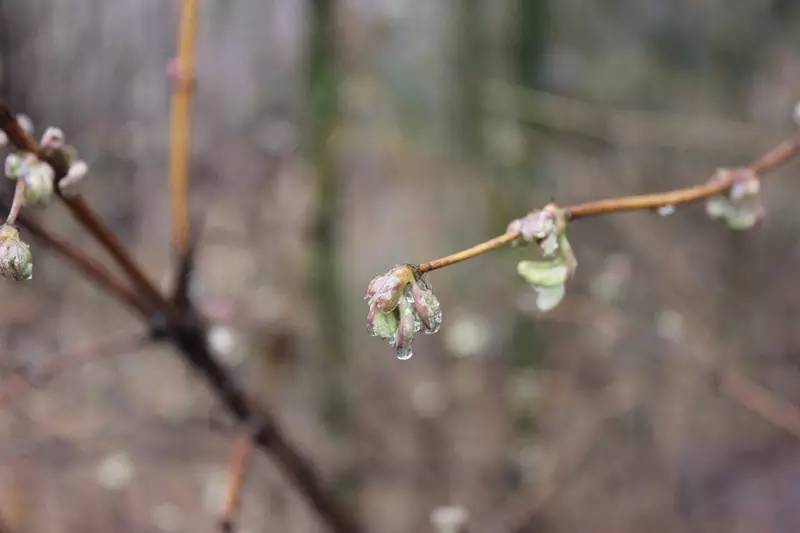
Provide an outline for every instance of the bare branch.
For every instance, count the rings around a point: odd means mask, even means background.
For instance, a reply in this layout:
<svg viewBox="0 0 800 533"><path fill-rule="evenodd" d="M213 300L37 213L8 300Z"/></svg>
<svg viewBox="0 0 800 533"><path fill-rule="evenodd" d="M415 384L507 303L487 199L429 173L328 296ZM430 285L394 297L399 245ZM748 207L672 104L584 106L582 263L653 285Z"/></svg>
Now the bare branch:
<svg viewBox="0 0 800 533"><path fill-rule="evenodd" d="M233 444L231 457L230 470L230 476L225 509L220 524L220 529L221 533L233 533L235 530L235 524L241 501L241 494L246 477L249 460L253 449L253 442L250 435L242 435Z"/></svg>
<svg viewBox="0 0 800 533"><path fill-rule="evenodd" d="M660 193L612 198L588 202L562 208L567 219L571 221L588 217L635 210L650 210L669 205L676 205L700 201L724 192L732 186L733 174L729 174L720 179L710 180L703 184L691 187ZM508 245L520 236L515 232L508 232L504 234L459 252L431 261L419 264L418 269L421 274L453 265ZM759 158L744 167L759 176L784 164L800 153L800 136L795 136L781 143Z"/></svg>

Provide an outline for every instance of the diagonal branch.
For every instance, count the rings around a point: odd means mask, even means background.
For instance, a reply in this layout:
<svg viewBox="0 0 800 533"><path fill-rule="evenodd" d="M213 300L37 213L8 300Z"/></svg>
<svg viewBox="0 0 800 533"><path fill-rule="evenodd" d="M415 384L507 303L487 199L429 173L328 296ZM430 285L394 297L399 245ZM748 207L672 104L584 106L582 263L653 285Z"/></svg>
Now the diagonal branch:
<svg viewBox="0 0 800 533"><path fill-rule="evenodd" d="M351 512L340 504L334 492L327 486L313 465L286 436L276 417L267 407L256 404L239 385L228 371L216 358L208 344L206 322L190 301L182 308L165 298L144 273L125 246L82 197L60 195L70 212L93 237L107 250L143 297L144 301L117 282L103 268L83 253L51 235L32 221L21 217L20 222L36 237L41 239L76 265L85 275L144 315L145 320L163 319L163 332L179 351L182 358L203 377L218 399L240 424L247 428L255 445L266 454L271 456L327 526L336 533L360 533L366 531ZM22 129L6 106L0 100L0 127L18 149L34 153L53 167L57 181L66 174L68 167L62 154L41 149L36 141Z"/></svg>
<svg viewBox="0 0 800 533"><path fill-rule="evenodd" d="M660 193L610 198L563 207L566 218L571 221L583 218L633 210L650 210L665 206L691 203L706 199L724 192L730 188L733 182L733 174L728 174L700 185ZM516 240L520 235L515 232L509 232L459 252L418 265L419 272L424 273L447 267L506 246ZM762 156L744 167L756 174L761 175L786 163L800 153L800 134L784 141Z"/></svg>

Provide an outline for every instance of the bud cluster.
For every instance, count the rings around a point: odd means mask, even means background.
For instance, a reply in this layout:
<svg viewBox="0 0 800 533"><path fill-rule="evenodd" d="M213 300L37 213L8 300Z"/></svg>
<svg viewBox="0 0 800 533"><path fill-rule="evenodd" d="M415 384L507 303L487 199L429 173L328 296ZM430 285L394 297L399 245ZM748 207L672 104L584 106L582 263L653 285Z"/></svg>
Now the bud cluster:
<svg viewBox="0 0 800 533"><path fill-rule="evenodd" d="M23 180L25 185L24 192L25 206L42 207L47 205L53 196L55 184L55 173L53 167L35 154L28 152L16 152L8 155L5 161L4 169L7 177L14 180ZM40 142L43 151L58 151L65 157L69 165L69 169L66 175L59 181L58 185L61 190L82 179L88 171L88 167L85 162L78 159L75 149L65 144L65 137L63 131L58 128L48 127L44 133ZM30 133L32 129L32 124L28 118L21 115L17 118L21 126Z"/></svg>
<svg viewBox="0 0 800 533"><path fill-rule="evenodd" d="M409 359L413 354L413 346L414 335L421 330L429 334L437 333L443 320L439 301L432 291L430 286L412 265L398 265L386 273L373 278L369 284L365 297L369 307L367 320L369 334L387 340L394 348L398 359Z"/></svg>
<svg viewBox="0 0 800 533"><path fill-rule="evenodd" d="M517 266L517 271L535 290L537 294L536 306L542 311L549 311L560 303L565 293L565 284L573 275L577 267L577 261L566 235L566 223L564 212L550 203L541 210L532 212L522 218L512 221L507 230L510 233L518 233L520 238L514 243L520 245L536 243L541 251L542 259L520 261Z"/></svg>
<svg viewBox="0 0 800 533"><path fill-rule="evenodd" d="M715 196L706 201L706 213L713 219L723 219L729 228L736 230L745 230L753 228L763 220L765 213L760 196L760 182L756 173L748 168L731 170L725 169L719 169L711 181L730 180L731 185L726 194Z"/></svg>

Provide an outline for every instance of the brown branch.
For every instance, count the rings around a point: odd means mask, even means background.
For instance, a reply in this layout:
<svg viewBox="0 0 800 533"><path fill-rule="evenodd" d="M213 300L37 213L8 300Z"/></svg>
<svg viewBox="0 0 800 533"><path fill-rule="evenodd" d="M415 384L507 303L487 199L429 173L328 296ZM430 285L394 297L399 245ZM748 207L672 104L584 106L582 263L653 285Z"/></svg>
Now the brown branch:
<svg viewBox="0 0 800 533"><path fill-rule="evenodd" d="M178 53L176 60L175 85L171 100L170 129L170 165L169 180L172 204L173 244L178 254L185 254L188 246L190 227L190 220L188 204L189 182L188 167L191 119L190 110L194 81L195 38L197 22L197 0L181 0L181 16L179 32Z"/></svg>
<svg viewBox="0 0 800 533"><path fill-rule="evenodd" d="M635 210L651 210L668 205L675 205L696 202L723 193L732 186L733 174L729 173L700 185L660 193L610 198L564 207L563 210L568 220L572 221L582 218ZM428 262L417 265L421 274L453 265L508 245L520 236L515 232L508 232L485 242L459 252ZM782 165L800 153L800 136L796 136L781 143L759 158L743 167L759 176Z"/></svg>
<svg viewBox="0 0 800 533"><path fill-rule="evenodd" d="M102 267L80 251L51 235L32 221L25 219L19 220L30 232L51 246L77 266L88 277L129 305L136 307L151 322L160 312L164 321L164 333L179 350L184 360L201 374L219 400L236 420L251 431L253 441L263 452L272 457L328 527L336 533L359 533L365 530L348 510L340 505L334 493L328 489L312 464L285 435L276 418L269 410L254 403L216 358L208 344L206 323L190 303L181 309L168 301L148 279L124 245L81 196L60 196L70 212L81 224L111 255L151 306L144 305L137 295L132 297L127 288L117 283ZM37 142L21 128L7 107L0 100L0 127L18 149L35 153L54 168L57 181L67 173L68 167L61 153L40 149Z"/></svg>
<svg viewBox="0 0 800 533"><path fill-rule="evenodd" d="M166 308L166 301L154 285L147 277L124 245L80 194L63 195L57 187L58 194L72 215L108 252L138 290L158 308ZM5 132L12 144L21 150L33 153L53 167L57 183L69 171L69 165L62 151L42 149L33 137L22 129L17 120L1 99L0 101L0 128Z"/></svg>
<svg viewBox="0 0 800 533"><path fill-rule="evenodd" d="M6 224L14 225L19 215L24 200L25 182L23 179L18 179L15 186L12 202L6 219Z"/></svg>
<svg viewBox="0 0 800 533"><path fill-rule="evenodd" d="M66 371L77 368L92 361L114 356L120 353L129 352L143 346L148 340L148 334L136 333L104 341L95 345L82 350L53 356L47 361L34 370L14 374L11 378L0 382L0 408L16 400L21 396L33 389L42 387Z"/></svg>
<svg viewBox="0 0 800 533"><path fill-rule="evenodd" d="M85 278L107 292L128 307L147 317L149 313L147 307L138 294L115 278L103 265L78 248L50 232L33 219L21 214L18 219L18 224L25 229L35 238L61 256L81 272ZM0 202L0 205L6 206L4 202Z"/></svg>
<svg viewBox="0 0 800 533"><path fill-rule="evenodd" d="M166 301L154 284L147 276L125 246L84 198L82 195L59 195L71 214L105 249L128 277L134 286L143 293L143 297L158 309L163 311L168 305Z"/></svg>
<svg viewBox="0 0 800 533"><path fill-rule="evenodd" d="M222 517L220 521L220 529L221 533L234 533L236 519L241 503L241 494L246 477L249 460L253 450L253 443L251 435L242 435L234 442L232 450L230 466L230 476L225 509Z"/></svg>

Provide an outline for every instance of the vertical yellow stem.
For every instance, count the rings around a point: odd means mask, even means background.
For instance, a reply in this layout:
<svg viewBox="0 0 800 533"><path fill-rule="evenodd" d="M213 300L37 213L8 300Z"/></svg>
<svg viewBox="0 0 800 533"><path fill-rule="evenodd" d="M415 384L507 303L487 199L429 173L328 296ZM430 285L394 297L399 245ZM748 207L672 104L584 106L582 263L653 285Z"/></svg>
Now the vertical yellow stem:
<svg viewBox="0 0 800 533"><path fill-rule="evenodd" d="M197 0L182 0L179 32L176 79L171 100L170 131L170 171L169 175L173 226L173 244L179 255L187 251L190 225L188 203L189 186L188 165L191 120L190 109L194 80L194 54L197 19Z"/></svg>

